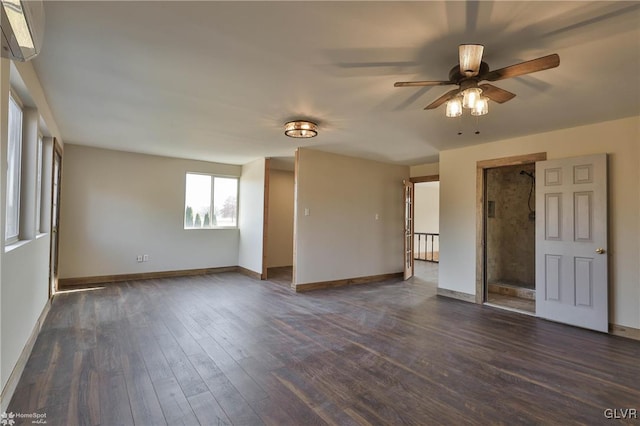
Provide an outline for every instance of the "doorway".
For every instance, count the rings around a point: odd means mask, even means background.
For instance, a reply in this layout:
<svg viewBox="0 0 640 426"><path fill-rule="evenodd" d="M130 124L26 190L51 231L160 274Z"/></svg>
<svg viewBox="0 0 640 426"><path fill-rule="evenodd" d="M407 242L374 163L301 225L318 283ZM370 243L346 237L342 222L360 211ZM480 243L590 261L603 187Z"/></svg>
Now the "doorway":
<svg viewBox="0 0 640 426"><path fill-rule="evenodd" d="M535 233L536 229L535 216L535 163L489 168L485 169L485 192L486 196L485 211L485 281L486 303L535 314Z"/></svg>
<svg viewBox="0 0 640 426"><path fill-rule="evenodd" d="M404 280L415 278L414 281L425 283L437 287L438 277L439 247L439 175L431 175L429 176L412 177L408 180L403 181L404 193L404 216L405 220L403 261L404 265Z"/></svg>
<svg viewBox="0 0 640 426"><path fill-rule="evenodd" d="M50 255L49 278L49 297L51 298L58 290L58 272L59 250L59 234L60 212L61 179L62 175L62 148L54 137L53 142L52 188L51 199L51 226Z"/></svg>
<svg viewBox="0 0 640 426"><path fill-rule="evenodd" d="M482 161L477 162L477 246L476 303L483 303L528 314L535 314L535 199L535 162L546 160L546 152Z"/></svg>
<svg viewBox="0 0 640 426"><path fill-rule="evenodd" d="M416 182L414 185L414 235L413 239L414 269L414 276L426 282L437 284L438 276L439 250L440 243L439 226L439 202L440 184L439 180L429 180L431 181Z"/></svg>
<svg viewBox="0 0 640 426"><path fill-rule="evenodd" d="M279 158L270 158L267 163L266 173L265 200L265 230L263 266L264 278L271 282L290 287L293 281L293 255L294 233L294 207L295 185L295 157L281 157Z"/></svg>

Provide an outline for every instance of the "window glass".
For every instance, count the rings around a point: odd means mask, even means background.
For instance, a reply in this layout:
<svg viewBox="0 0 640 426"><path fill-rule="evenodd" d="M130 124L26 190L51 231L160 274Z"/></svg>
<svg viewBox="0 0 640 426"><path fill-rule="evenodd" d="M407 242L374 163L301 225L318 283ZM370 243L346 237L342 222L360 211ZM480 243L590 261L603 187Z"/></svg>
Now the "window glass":
<svg viewBox="0 0 640 426"><path fill-rule="evenodd" d="M237 227L237 203L238 179L212 176L206 174L186 173L184 229L231 227Z"/></svg>
<svg viewBox="0 0 640 426"><path fill-rule="evenodd" d="M237 226L237 204L238 180L234 178L228 178L214 177L214 204L215 220L218 226L233 227Z"/></svg>
<svg viewBox="0 0 640 426"><path fill-rule="evenodd" d="M5 241L14 241L18 239L19 230L20 200L20 184L21 162L22 136L22 126L23 114L20 106L10 93L9 99L8 120L8 139L7 162L7 180L6 203L6 213L5 236Z"/></svg>

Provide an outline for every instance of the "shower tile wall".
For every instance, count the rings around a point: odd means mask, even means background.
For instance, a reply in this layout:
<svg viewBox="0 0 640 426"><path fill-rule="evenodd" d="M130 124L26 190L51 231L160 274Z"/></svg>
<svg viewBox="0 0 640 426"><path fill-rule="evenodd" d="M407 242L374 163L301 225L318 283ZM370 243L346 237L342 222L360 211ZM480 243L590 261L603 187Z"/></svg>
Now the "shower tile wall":
<svg viewBox="0 0 640 426"><path fill-rule="evenodd" d="M489 284L499 283L508 284L529 288L535 288L535 220L530 220L528 202L531 180L528 176L520 174L521 169L534 174L536 165L532 165L502 167L487 170L487 200L494 202L495 212L494 217L487 217L487 280ZM531 200L531 206L535 210L535 188Z"/></svg>

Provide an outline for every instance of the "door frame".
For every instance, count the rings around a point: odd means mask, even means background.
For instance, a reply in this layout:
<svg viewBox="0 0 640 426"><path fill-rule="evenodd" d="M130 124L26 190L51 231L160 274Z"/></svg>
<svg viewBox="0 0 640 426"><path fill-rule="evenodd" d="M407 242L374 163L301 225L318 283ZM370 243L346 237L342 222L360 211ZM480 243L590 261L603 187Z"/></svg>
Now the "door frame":
<svg viewBox="0 0 640 426"><path fill-rule="evenodd" d="M53 138L51 164L51 173L50 224L49 281L49 300L53 297L58 290L58 275L59 253L59 234L61 194L61 189L63 162L63 148L56 138ZM55 164L56 160L56 156L60 156L60 162L58 170L58 176L56 176L56 169ZM53 193L56 191L56 179L58 179L57 184L57 196ZM57 203L54 205L54 197L57 198ZM57 211L53 214L56 207Z"/></svg>
<svg viewBox="0 0 640 426"><path fill-rule="evenodd" d="M267 261L268 253L267 249L268 237L268 224L270 200L269 194L270 188L270 179L269 179L271 168L271 162L270 158L266 158L265 161L263 205L263 228L262 251L262 267L260 279L263 280L268 280L268 274Z"/></svg>
<svg viewBox="0 0 640 426"><path fill-rule="evenodd" d="M429 175L425 176L418 176L410 177L408 181L403 181L404 190L402 202L403 204L403 210L407 208L406 191L407 185L411 185L411 209L410 213L411 217L411 275L408 277L406 272L407 268L406 263L407 250L406 243L407 245L406 212L405 213L403 231L402 236L403 240L402 244L403 248L402 253L402 258L404 278L406 280L414 276L415 268L415 235L414 237L415 213L416 183L429 182L440 182L440 175Z"/></svg>
<svg viewBox="0 0 640 426"><path fill-rule="evenodd" d="M485 213L486 205L486 188L485 175L486 169L535 163L539 161L544 161L548 158L546 151L537 153L493 159L478 161L476 169L476 273L476 280L475 303L482 304L486 302L487 295L486 276L486 217Z"/></svg>
<svg viewBox="0 0 640 426"><path fill-rule="evenodd" d="M414 276L414 188L415 184L409 180L403 180L403 208L404 212L403 217L404 222L403 227L403 278L405 281ZM410 252L410 259L406 258Z"/></svg>

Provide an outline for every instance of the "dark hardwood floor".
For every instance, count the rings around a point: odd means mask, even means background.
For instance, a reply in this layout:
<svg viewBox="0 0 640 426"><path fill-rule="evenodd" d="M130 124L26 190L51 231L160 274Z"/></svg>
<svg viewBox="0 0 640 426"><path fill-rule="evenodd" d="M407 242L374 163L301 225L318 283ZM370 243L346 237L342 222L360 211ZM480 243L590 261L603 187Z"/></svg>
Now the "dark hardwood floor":
<svg viewBox="0 0 640 426"><path fill-rule="evenodd" d="M640 408L640 342L575 328L501 310L438 297L427 273L408 282L394 281L297 294L284 285L262 282L234 273L185 278L129 282L98 289L57 295L7 412L46 414L46 425L100 424L177 425L290 425L573 424L605 424L604 409ZM17 424L31 424L31 419L17 419Z"/></svg>

